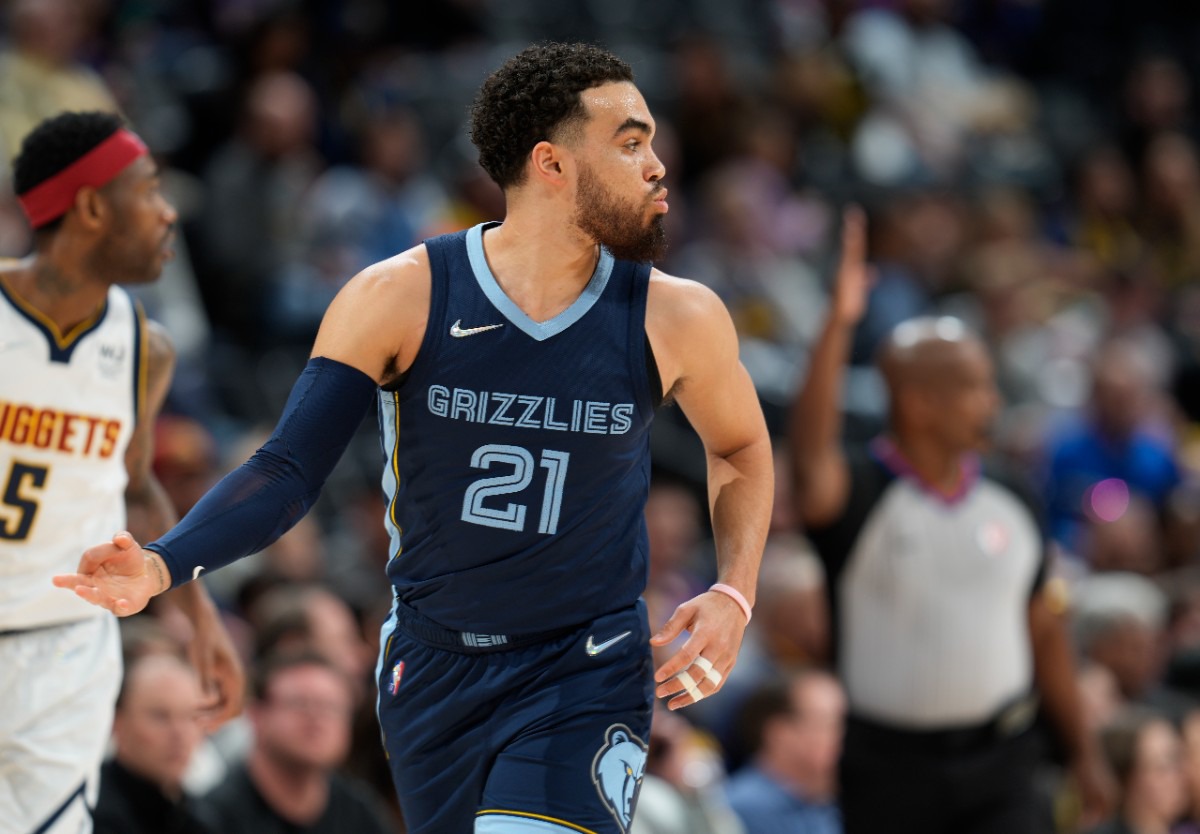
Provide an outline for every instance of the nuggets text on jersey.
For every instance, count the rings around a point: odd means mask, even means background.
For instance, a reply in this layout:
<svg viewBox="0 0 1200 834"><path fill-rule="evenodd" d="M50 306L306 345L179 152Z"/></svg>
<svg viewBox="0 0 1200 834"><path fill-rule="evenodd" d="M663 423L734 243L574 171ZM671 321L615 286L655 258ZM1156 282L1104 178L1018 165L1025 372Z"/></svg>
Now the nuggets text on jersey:
<svg viewBox="0 0 1200 834"><path fill-rule="evenodd" d="M0 442L84 456L110 457L115 450L123 425L121 420L107 417L69 412L50 407L44 408L26 404L0 401Z"/></svg>

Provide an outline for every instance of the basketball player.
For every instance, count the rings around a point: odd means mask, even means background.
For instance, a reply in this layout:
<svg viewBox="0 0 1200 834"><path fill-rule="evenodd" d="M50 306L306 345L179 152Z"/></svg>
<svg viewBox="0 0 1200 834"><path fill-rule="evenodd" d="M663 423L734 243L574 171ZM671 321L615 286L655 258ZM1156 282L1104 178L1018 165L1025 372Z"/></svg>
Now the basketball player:
<svg viewBox="0 0 1200 834"><path fill-rule="evenodd" d="M122 673L116 618L52 587L51 576L75 565L81 547L126 526L150 537L167 529L173 520L170 506L150 470L154 419L168 390L173 364L173 347L118 282L136 284L154 280L168 255L175 212L160 193L157 172L142 142L113 115L67 113L44 122L27 137L13 167L16 193L35 231L34 255L0 267L0 669L0 832L90 832L90 812ZM221 689L217 720L237 712L242 683L240 667L212 603L198 585L176 599L194 623L202 672Z"/></svg>
<svg viewBox="0 0 1200 834"><path fill-rule="evenodd" d="M137 610L153 595L266 545L305 512L372 401L377 401L385 452L386 523L393 539L388 572L396 603L381 638L379 713L402 810L411 833L628 832L643 771L654 694L676 709L715 693L733 666L748 618L774 489L769 439L753 385L740 362L731 318L712 292L649 266L663 248L664 169L651 147L656 125L626 63L593 46L551 44L523 50L485 81L472 108L471 134L483 166L506 193L506 219L427 242L363 271L333 301L274 435L250 461L215 487L177 528L144 550L124 534L83 554L78 573L55 582L121 615ZM652 638L640 596L647 582L647 545L643 514L649 478L648 432L654 409L666 399L680 404L705 444L719 583L681 606ZM689 639L654 672L650 645L666 646L686 629Z"/></svg>

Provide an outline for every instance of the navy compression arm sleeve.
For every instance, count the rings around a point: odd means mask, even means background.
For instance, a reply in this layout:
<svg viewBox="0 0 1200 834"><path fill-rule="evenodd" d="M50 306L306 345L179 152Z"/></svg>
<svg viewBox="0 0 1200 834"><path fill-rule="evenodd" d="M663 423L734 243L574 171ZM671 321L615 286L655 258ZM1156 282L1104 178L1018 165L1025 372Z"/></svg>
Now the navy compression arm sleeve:
<svg viewBox="0 0 1200 834"><path fill-rule="evenodd" d="M329 358L311 358L294 386L274 433L253 457L214 486L172 530L145 547L161 555L171 573L173 588L195 577L197 567L210 571L267 547L300 520L316 500L325 481L346 448L375 395L376 383L361 371Z"/></svg>

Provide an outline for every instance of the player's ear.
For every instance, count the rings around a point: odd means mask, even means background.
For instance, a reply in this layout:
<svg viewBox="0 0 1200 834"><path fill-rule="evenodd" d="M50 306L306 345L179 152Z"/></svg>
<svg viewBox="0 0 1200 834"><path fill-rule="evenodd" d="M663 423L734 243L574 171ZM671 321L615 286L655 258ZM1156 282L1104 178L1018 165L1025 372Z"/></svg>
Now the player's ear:
<svg viewBox="0 0 1200 834"><path fill-rule="evenodd" d="M569 154L562 146L543 140L535 145L531 152L529 161L531 176L554 186L561 186L566 184L570 165Z"/></svg>
<svg viewBox="0 0 1200 834"><path fill-rule="evenodd" d="M107 199L97 188L90 186L83 186L76 192L74 206L77 220L84 228L91 229L102 227L108 219L111 209Z"/></svg>

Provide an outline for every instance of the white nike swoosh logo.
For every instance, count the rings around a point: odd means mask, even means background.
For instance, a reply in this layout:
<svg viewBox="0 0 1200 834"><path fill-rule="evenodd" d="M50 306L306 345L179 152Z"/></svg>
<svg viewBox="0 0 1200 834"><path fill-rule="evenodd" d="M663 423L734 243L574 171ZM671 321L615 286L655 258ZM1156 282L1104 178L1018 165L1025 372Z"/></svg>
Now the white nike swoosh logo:
<svg viewBox="0 0 1200 834"><path fill-rule="evenodd" d="M452 325L449 332L452 337L460 338L499 328L504 326L502 323L468 328L461 328L461 318Z"/></svg>
<svg viewBox="0 0 1200 834"><path fill-rule="evenodd" d="M594 656L599 654L630 635L632 631L627 631L598 644L594 643L593 636L589 634L585 647L586 652L590 656Z"/></svg>

